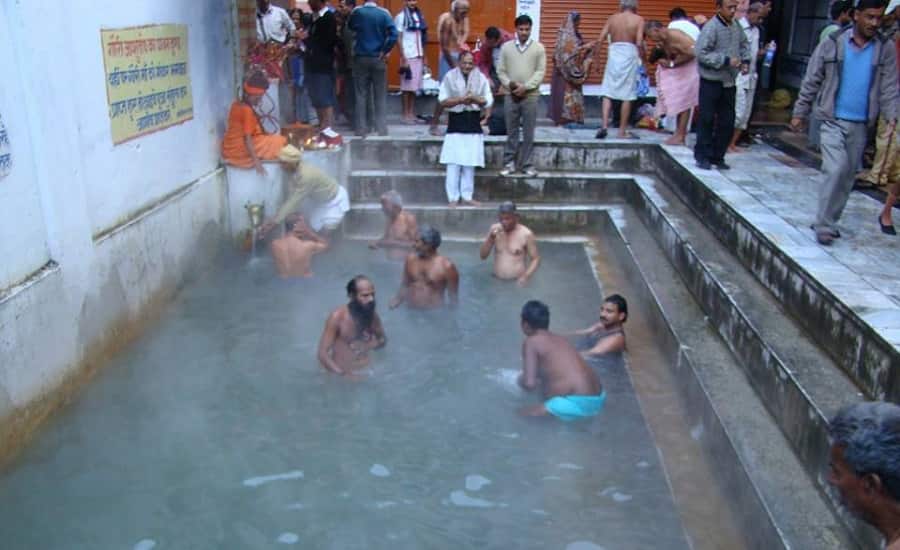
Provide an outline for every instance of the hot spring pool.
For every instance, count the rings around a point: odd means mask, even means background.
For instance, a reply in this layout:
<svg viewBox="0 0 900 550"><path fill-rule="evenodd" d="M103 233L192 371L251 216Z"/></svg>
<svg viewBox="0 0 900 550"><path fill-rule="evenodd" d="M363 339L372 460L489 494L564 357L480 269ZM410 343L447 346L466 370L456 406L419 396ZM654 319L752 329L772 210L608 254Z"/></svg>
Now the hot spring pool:
<svg viewBox="0 0 900 550"><path fill-rule="evenodd" d="M313 280L279 281L268 256L247 264L242 261L203 276L184 289L158 325L109 365L73 404L56 417L0 478L0 537L5 548L261 548L287 546L323 549L384 548L667 548L688 548L687 539L654 443L621 360L595 366L609 397L601 417L580 423L520 418L515 409L539 400L514 386L522 339L517 316L523 302L536 297L551 307L551 330L578 329L594 321L602 294L582 245L540 242L543 264L526 290L490 277L490 263L479 261L476 242L445 242L439 251L454 260L461 274L460 307L454 311L419 312L385 307L400 282L400 265L359 241L346 241L313 263ZM389 345L375 354L369 377L353 383L326 373L315 361L316 346L327 314L345 301L344 284L359 272L373 279Z"/></svg>

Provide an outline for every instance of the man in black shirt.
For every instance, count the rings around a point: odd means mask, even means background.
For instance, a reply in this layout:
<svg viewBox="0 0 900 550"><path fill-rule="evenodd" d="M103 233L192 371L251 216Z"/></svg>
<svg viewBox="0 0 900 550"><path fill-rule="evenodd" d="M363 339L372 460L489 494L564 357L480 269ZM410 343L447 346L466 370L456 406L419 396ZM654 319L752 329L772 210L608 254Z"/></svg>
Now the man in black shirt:
<svg viewBox="0 0 900 550"><path fill-rule="evenodd" d="M339 145L341 141L340 135L332 130L334 107L336 103L335 90L335 49L338 40L336 20L333 12L327 8L324 0L309 0L310 7L313 11L313 21L306 41L307 51L305 62L305 84L314 108L316 109L322 136L327 145Z"/></svg>

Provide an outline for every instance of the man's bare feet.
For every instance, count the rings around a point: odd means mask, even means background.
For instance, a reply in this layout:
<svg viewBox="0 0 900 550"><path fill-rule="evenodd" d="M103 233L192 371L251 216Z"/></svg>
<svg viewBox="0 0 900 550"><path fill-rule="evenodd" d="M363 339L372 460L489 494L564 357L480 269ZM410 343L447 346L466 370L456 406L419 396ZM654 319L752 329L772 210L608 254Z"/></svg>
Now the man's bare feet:
<svg viewBox="0 0 900 550"><path fill-rule="evenodd" d="M451 208L455 208L458 206L458 202L454 201L455 202L449 202L448 205Z"/></svg>
<svg viewBox="0 0 900 550"><path fill-rule="evenodd" d="M478 201L472 200L464 200L463 199L462 204L468 206L479 206L482 204Z"/></svg>
<svg viewBox="0 0 900 550"><path fill-rule="evenodd" d="M728 146L728 152L731 153L742 153L743 149L733 145Z"/></svg>
<svg viewBox="0 0 900 550"><path fill-rule="evenodd" d="M664 144L669 145L680 145L685 146L685 136L675 134L663 142Z"/></svg>
<svg viewBox="0 0 900 550"><path fill-rule="evenodd" d="M436 137L440 137L442 134L441 130L436 126L431 126L429 129L429 134Z"/></svg>

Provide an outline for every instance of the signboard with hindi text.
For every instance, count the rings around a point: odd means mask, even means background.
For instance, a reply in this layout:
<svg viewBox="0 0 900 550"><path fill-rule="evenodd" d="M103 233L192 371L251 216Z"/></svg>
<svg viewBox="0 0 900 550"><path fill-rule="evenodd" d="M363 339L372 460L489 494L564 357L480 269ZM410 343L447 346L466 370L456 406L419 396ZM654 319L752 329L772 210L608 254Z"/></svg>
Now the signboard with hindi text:
<svg viewBox="0 0 900 550"><path fill-rule="evenodd" d="M188 59L187 25L166 24L118 29L102 29L101 33L112 140L115 145L190 120L193 116L193 107Z"/></svg>

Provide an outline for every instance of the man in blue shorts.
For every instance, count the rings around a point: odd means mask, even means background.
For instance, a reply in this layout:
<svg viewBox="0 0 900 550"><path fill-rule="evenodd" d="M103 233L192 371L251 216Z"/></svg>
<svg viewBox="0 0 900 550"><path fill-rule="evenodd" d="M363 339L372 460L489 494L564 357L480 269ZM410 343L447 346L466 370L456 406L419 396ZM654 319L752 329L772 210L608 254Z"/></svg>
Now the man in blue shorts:
<svg viewBox="0 0 900 550"><path fill-rule="evenodd" d="M606 395L595 373L588 366L573 345L565 337L549 332L550 313L548 307L540 301L532 300L524 305L521 315L521 328L526 337L522 347L523 370L518 379L519 385L527 391L536 390L540 381L545 399L543 403L519 411L523 416L544 416L549 414L566 421L592 417L600 413L606 400Z"/></svg>

